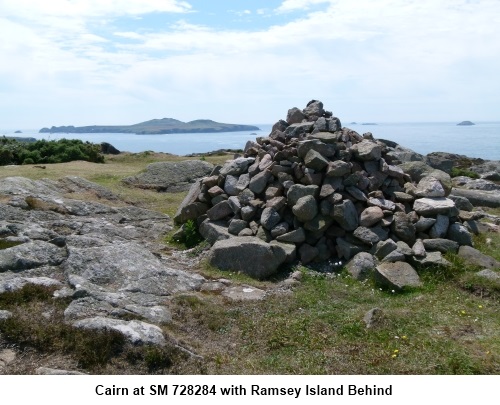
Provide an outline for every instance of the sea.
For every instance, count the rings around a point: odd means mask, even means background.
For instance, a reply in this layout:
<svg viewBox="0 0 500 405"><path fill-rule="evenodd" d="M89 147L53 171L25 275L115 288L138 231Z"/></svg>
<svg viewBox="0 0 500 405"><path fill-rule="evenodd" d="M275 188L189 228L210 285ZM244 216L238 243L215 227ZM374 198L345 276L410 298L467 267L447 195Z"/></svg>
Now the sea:
<svg viewBox="0 0 500 405"><path fill-rule="evenodd" d="M343 125L361 134L371 132L376 139L390 140L424 155L433 152L449 152L487 160L500 160L500 122L477 122L472 126L458 126L454 123L448 122L421 123L377 123L372 124L352 123ZM103 133L73 134L59 133L55 134L39 133L38 130L22 129L0 130L0 135L30 137L38 139L56 140L64 138L69 139L78 139L95 143L108 142L119 150L136 153L146 151L162 152L180 155L185 155L196 153L201 154L221 149L243 149L247 141L270 134L273 124L252 124L260 127L259 131L248 131L217 133L176 134L154 135L140 135L120 133ZM19 130L23 133L14 133Z"/></svg>

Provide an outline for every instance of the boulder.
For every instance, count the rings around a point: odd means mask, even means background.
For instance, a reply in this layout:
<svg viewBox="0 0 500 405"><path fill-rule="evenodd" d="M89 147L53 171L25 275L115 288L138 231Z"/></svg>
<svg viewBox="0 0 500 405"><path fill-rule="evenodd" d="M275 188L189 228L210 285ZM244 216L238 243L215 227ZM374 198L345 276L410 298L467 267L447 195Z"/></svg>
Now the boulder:
<svg viewBox="0 0 500 405"><path fill-rule="evenodd" d="M391 290L400 291L406 287L413 287L413 288L422 286L422 283L415 269L409 264L405 262L394 262L392 263L382 263L376 266L375 279L378 284Z"/></svg>
<svg viewBox="0 0 500 405"><path fill-rule="evenodd" d="M472 247L468 246L460 246L458 253L459 258L460 257L470 265L479 266L490 269L500 269L500 262L489 256L482 253L476 249Z"/></svg>
<svg viewBox="0 0 500 405"><path fill-rule="evenodd" d="M223 270L241 272L258 279L266 278L276 273L280 265L286 261L286 252L279 245L271 245L255 237L239 237L217 241L211 248L208 258L210 264Z"/></svg>
<svg viewBox="0 0 500 405"><path fill-rule="evenodd" d="M188 190L195 181L210 174L214 168L213 164L199 160L187 160L185 161L172 163L170 162L156 162L148 165L145 172L131 177L124 178L123 182L128 185L145 189L153 189L158 191L171 192L178 192Z"/></svg>

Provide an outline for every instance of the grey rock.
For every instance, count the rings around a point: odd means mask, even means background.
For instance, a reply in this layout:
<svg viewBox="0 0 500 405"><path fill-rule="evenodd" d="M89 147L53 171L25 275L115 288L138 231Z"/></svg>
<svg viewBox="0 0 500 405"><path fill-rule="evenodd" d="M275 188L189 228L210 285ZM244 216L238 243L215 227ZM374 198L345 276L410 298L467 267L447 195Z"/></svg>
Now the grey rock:
<svg viewBox="0 0 500 405"><path fill-rule="evenodd" d="M304 159L304 164L305 162L306 167L310 168L316 171L320 171L328 165L329 161L322 155L318 152L312 149L310 150L309 150Z"/></svg>
<svg viewBox="0 0 500 405"><path fill-rule="evenodd" d="M295 261L296 257L297 250L295 245L290 243L284 243L274 240L270 242L270 245L277 246L284 250L286 255L285 263L291 263Z"/></svg>
<svg viewBox="0 0 500 405"><path fill-rule="evenodd" d="M158 326L139 321L125 321L100 317L96 317L79 320L73 323L73 327L94 330L113 330L119 332L128 340L135 345L145 345L149 344L153 345L164 346L166 343L162 330Z"/></svg>
<svg viewBox="0 0 500 405"><path fill-rule="evenodd" d="M383 323L384 317L384 312L379 308L372 308L366 313L365 314L363 320L365 322L366 326L367 329L371 329L375 328L379 326Z"/></svg>
<svg viewBox="0 0 500 405"><path fill-rule="evenodd" d="M381 157L382 147L378 144L372 141L368 140L364 140L359 143L352 146L351 148L353 151L355 156L361 160L366 161L375 160L379 160Z"/></svg>
<svg viewBox="0 0 500 405"><path fill-rule="evenodd" d="M460 245L464 245L471 246L473 245L472 236L470 232L468 231L466 227L461 224L457 223L452 223L448 229L447 238L458 243Z"/></svg>
<svg viewBox="0 0 500 405"><path fill-rule="evenodd" d="M357 280L364 280L370 278L373 273L375 269L375 262L374 257L369 253L365 252L361 252L357 254L347 263L346 268L350 275Z"/></svg>
<svg viewBox="0 0 500 405"><path fill-rule="evenodd" d="M416 193L416 197L445 197L446 193L440 181L434 177L430 176L424 176L419 182L417 186Z"/></svg>
<svg viewBox="0 0 500 405"><path fill-rule="evenodd" d="M326 231L334 221L334 219L328 215L325 215L321 213L317 215L312 219L304 223L304 227L305 229L314 233L322 233Z"/></svg>
<svg viewBox="0 0 500 405"><path fill-rule="evenodd" d="M231 236L228 231L227 227L226 227L224 222L220 221L214 221L206 220L201 223L199 227L199 232L208 243L213 244L219 240L229 239Z"/></svg>
<svg viewBox="0 0 500 405"><path fill-rule="evenodd" d="M352 201L348 200L344 200L342 203L334 205L332 216L335 220L341 227L347 231L354 231L358 226L358 214L356 209Z"/></svg>
<svg viewBox="0 0 500 405"><path fill-rule="evenodd" d="M228 201L225 200L218 203L208 210L206 213L209 219L213 221L217 221L225 218L233 214L233 211Z"/></svg>
<svg viewBox="0 0 500 405"><path fill-rule="evenodd" d="M458 253L458 256L465 260L468 263L472 265L479 266L490 269L496 269L500 268L500 262L489 256L482 253L476 249L472 247L468 246L460 246Z"/></svg>
<svg viewBox="0 0 500 405"><path fill-rule="evenodd" d="M381 220L384 216L382 209L380 207L372 206L374 207L369 207L363 210L364 211L360 214L359 223L361 226L368 227L374 225Z"/></svg>
<svg viewBox="0 0 500 405"><path fill-rule="evenodd" d="M402 212L396 212L394 215L394 220L391 225L391 229L394 234L399 238L404 241L412 245L415 241L416 237L415 231L415 226L412 222L410 216Z"/></svg>
<svg viewBox="0 0 500 405"><path fill-rule="evenodd" d="M482 206L487 207L496 208L500 207L500 194L496 191L487 191L473 190L453 188L451 194L453 196L464 197L468 199L473 206Z"/></svg>
<svg viewBox="0 0 500 405"><path fill-rule="evenodd" d="M452 265L451 263L442 257L442 253L438 251L432 252L426 252L426 256L420 256L414 255L416 256L411 257L411 261L416 264L426 267L427 266L436 266L451 267Z"/></svg>
<svg viewBox="0 0 500 405"><path fill-rule="evenodd" d="M272 173L266 170L257 174L253 177L251 179L248 187L253 193L258 194L262 193L264 191L267 184L269 180L272 176Z"/></svg>
<svg viewBox="0 0 500 405"><path fill-rule="evenodd" d="M397 243L390 239L386 239L388 240L378 242L376 246L375 255L378 259L382 259L386 256L393 251L397 249Z"/></svg>
<svg viewBox="0 0 500 405"><path fill-rule="evenodd" d="M448 230L449 222L449 217L445 215L438 214L436 217L436 223L430 228L429 235L432 238L444 238L446 235Z"/></svg>
<svg viewBox="0 0 500 405"><path fill-rule="evenodd" d="M214 167L213 165L207 162L199 160L188 160L180 162L156 162L148 165L145 172L140 174L123 179L123 182L129 185L146 189L152 189L160 191L176 192L188 190L195 181L210 174Z"/></svg>
<svg viewBox="0 0 500 405"><path fill-rule="evenodd" d="M426 253L425 247L422 240L418 238L412 248L413 252L415 256L419 256L423 257L427 254Z"/></svg>
<svg viewBox="0 0 500 405"><path fill-rule="evenodd" d="M261 217L261 225L266 229L270 231L272 229L281 221L281 217L279 213L273 208L268 207L263 210Z"/></svg>
<svg viewBox="0 0 500 405"><path fill-rule="evenodd" d="M411 265L405 262L395 262L393 263L382 263L376 267L375 276L377 283L390 289L400 291L406 287L413 287L413 288L422 286L422 282L421 282L417 272L415 270Z"/></svg>
<svg viewBox="0 0 500 405"><path fill-rule="evenodd" d="M311 185L305 186L307 185L294 184L288 189L287 196L288 206L293 207L301 197L308 196L308 195L317 198L319 191L319 187L315 185Z"/></svg>
<svg viewBox="0 0 500 405"><path fill-rule="evenodd" d="M38 367L34 372L38 375L87 375L87 374L80 372L72 370L58 369L46 367Z"/></svg>
<svg viewBox="0 0 500 405"><path fill-rule="evenodd" d="M301 226L300 228L279 236L276 239L281 242L288 243L301 243L305 241L306 237L304 229Z"/></svg>
<svg viewBox="0 0 500 405"><path fill-rule="evenodd" d="M239 237L236 238L218 241L211 248L208 259L210 264L223 270L240 271L252 277L260 279L268 277L276 273L279 267L286 259L286 253L281 247L270 245L255 237Z"/></svg>
<svg viewBox="0 0 500 405"><path fill-rule="evenodd" d="M224 192L230 196L236 196L242 191L238 189L237 186L239 178L237 176L231 175L227 175L225 179L224 186Z"/></svg>
<svg viewBox="0 0 500 405"><path fill-rule="evenodd" d="M405 255L398 249L395 250L391 252L382 259L382 263L388 263L388 262L392 263L397 262L401 262L405 261Z"/></svg>
<svg viewBox="0 0 500 405"><path fill-rule="evenodd" d="M237 176L245 172L250 165L254 163L255 158L245 158L242 157L226 162L221 169L220 172L221 176L233 175Z"/></svg>
<svg viewBox="0 0 500 405"><path fill-rule="evenodd" d="M358 188L353 186L348 186L350 187L346 187L346 191L357 200L360 201L367 201L367 198L365 194Z"/></svg>
<svg viewBox="0 0 500 405"><path fill-rule="evenodd" d="M443 198L422 198L415 200L413 208L419 215L428 216L435 216L439 214L449 215L457 211L453 200L447 198L441 197Z"/></svg>
<svg viewBox="0 0 500 405"><path fill-rule="evenodd" d="M364 247L350 242L343 238L339 237L336 240L337 245L336 250L337 248L337 253L339 257L348 260L357 254L364 251L365 249Z"/></svg>
<svg viewBox="0 0 500 405"><path fill-rule="evenodd" d="M345 175L350 174L351 170L351 164L347 162L345 162L341 160L336 160L329 163L328 166L326 173L328 177L341 177Z"/></svg>
<svg viewBox="0 0 500 405"><path fill-rule="evenodd" d="M299 254L301 262L305 265L311 262L318 256L319 252L317 248L306 243L304 243L299 249Z"/></svg>
<svg viewBox="0 0 500 405"><path fill-rule="evenodd" d="M496 281L500 281L500 273L492 270L490 269L485 269L476 273L476 277L477 276L490 280Z"/></svg>
<svg viewBox="0 0 500 405"><path fill-rule="evenodd" d="M299 198L292 208L293 213L297 218L300 222L306 222L312 220L318 213L318 205L315 198L310 195L306 195L306 196Z"/></svg>
<svg viewBox="0 0 500 405"><path fill-rule="evenodd" d="M427 252L428 251L438 251L444 253L450 252L454 253L458 252L459 246L457 242L447 239L437 238L435 239L424 239L423 244Z"/></svg>
<svg viewBox="0 0 500 405"><path fill-rule="evenodd" d="M436 219L434 218L428 218L421 216L417 222L415 223L415 227L417 232L424 232L429 229L436 223Z"/></svg>
<svg viewBox="0 0 500 405"><path fill-rule="evenodd" d="M353 235L362 242L370 246L372 246L376 244L380 240L379 236L368 228L364 227L359 227L354 230Z"/></svg>
<svg viewBox="0 0 500 405"><path fill-rule="evenodd" d="M5 310L0 310L0 321L4 321L12 317L13 316L12 312Z"/></svg>
<svg viewBox="0 0 500 405"><path fill-rule="evenodd" d="M368 206L371 207L378 207L382 209L383 210L388 210L393 211L397 208L396 207L395 203L389 200L382 198L376 198L370 197L368 200Z"/></svg>
<svg viewBox="0 0 500 405"><path fill-rule="evenodd" d="M260 301L264 299L267 293L263 290L252 286L234 286L224 289L221 295L233 301Z"/></svg>
<svg viewBox="0 0 500 405"><path fill-rule="evenodd" d="M288 110L286 121L289 124L293 124L300 123L306 118L305 116L299 108L295 107L292 107L294 108Z"/></svg>
<svg viewBox="0 0 500 405"><path fill-rule="evenodd" d="M233 235L237 235L243 230L247 228L248 224L246 221L238 219L232 219L229 224L228 228L228 232Z"/></svg>
<svg viewBox="0 0 500 405"><path fill-rule="evenodd" d="M62 248L59 248L53 244L42 241L33 241L9 248L0 250L0 272L9 271L14 271L16 272L48 265L59 265L66 259L67 255L66 249Z"/></svg>
<svg viewBox="0 0 500 405"><path fill-rule="evenodd" d="M451 199L455 202L455 207L456 205L457 209L470 212L474 208L470 201L465 197L457 196L450 194L449 197Z"/></svg>

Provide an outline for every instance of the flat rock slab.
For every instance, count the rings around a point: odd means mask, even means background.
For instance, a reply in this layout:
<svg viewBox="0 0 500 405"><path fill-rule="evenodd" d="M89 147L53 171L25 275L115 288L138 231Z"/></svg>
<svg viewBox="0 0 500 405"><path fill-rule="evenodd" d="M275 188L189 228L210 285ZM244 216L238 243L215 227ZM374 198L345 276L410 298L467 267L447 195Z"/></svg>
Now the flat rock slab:
<svg viewBox="0 0 500 405"><path fill-rule="evenodd" d="M246 286L233 286L235 287L230 287L223 290L221 295L234 301L258 301L264 299L266 292L263 290L254 287Z"/></svg>
<svg viewBox="0 0 500 405"><path fill-rule="evenodd" d="M480 252L480 251L469 246L460 246L458 253L458 256L465 260L468 264L479 266L490 269L496 269L500 268L500 263L493 258Z"/></svg>
<svg viewBox="0 0 500 405"><path fill-rule="evenodd" d="M36 375L87 375L87 374L76 371L71 370L57 369L45 367L40 367L35 370Z"/></svg>
<svg viewBox="0 0 500 405"><path fill-rule="evenodd" d="M401 290L405 287L420 287L422 283L415 269L409 264L405 262L388 262L380 264L376 267L375 278L378 284L398 291Z"/></svg>
<svg viewBox="0 0 500 405"><path fill-rule="evenodd" d="M158 191L177 192L188 190L192 184L198 179L209 175L215 166L207 162L199 160L187 160L185 161L172 163L170 162L156 162L148 165L145 172L137 175L122 179L125 184L145 189L153 189Z"/></svg>
<svg viewBox="0 0 500 405"><path fill-rule="evenodd" d="M0 272L9 271L17 272L47 265L58 265L63 262L67 255L66 250L58 247L50 243L42 241L34 241L32 242L26 243L9 248L0 250Z"/></svg>
<svg viewBox="0 0 500 405"><path fill-rule="evenodd" d="M122 334L127 340L136 345L144 345L148 344L164 346L166 342L162 330L158 326L139 321L126 321L101 317L96 317L79 320L73 323L73 326L79 328L97 330L101 331L106 330L113 330Z"/></svg>

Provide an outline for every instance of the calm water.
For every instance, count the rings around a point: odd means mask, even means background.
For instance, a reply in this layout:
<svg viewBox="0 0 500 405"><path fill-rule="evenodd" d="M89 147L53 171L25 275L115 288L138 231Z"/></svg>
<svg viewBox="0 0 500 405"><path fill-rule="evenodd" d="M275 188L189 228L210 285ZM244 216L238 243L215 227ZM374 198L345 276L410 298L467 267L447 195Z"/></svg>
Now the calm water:
<svg viewBox="0 0 500 405"><path fill-rule="evenodd" d="M474 157L492 160L500 160L500 122L485 122L470 126L458 126L454 123L379 123L375 125L343 124L360 133L371 132L377 138L391 140L422 154L438 151L456 153ZM22 130L23 134L14 134L14 130L0 131L0 135L33 137L37 139L78 139L98 143L107 141L121 151L138 152L149 150L159 152L164 152L182 155L207 152L219 149L242 149L248 140L254 140L258 136L268 136L272 125L263 125L255 124L262 130L258 131L230 132L224 133L149 135L119 134L39 134L37 130Z"/></svg>

